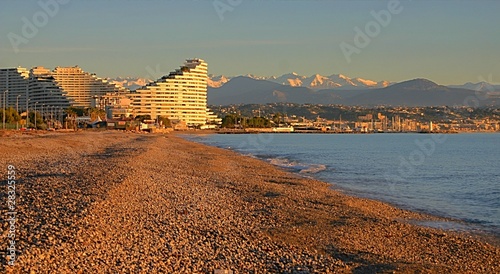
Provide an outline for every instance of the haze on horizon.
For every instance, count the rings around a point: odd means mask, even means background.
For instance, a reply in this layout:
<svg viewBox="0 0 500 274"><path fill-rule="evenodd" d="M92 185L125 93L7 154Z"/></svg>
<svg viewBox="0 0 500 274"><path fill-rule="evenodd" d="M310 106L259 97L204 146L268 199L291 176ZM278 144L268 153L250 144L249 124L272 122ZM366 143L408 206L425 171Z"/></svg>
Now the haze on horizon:
<svg viewBox="0 0 500 274"><path fill-rule="evenodd" d="M373 14L388 10L389 1L238 1L234 0L180 1L125 1L40 0L36 1L1 1L0 6L0 67L65 66L77 65L102 77L128 76L153 78L151 74L166 73L178 67L187 58L198 57L208 61L210 74L234 76L248 74L267 76L296 72L302 75L320 74L325 75L339 74L376 80L396 82L422 77L445 85L481 81L500 82L500 16L500 1L410 1L394 2L400 12L392 14L385 27L376 21ZM358 52L346 57L341 48L342 42L355 46L356 27L365 32L366 26L375 22L381 28L364 47L358 47ZM23 36L23 28L28 20L33 24L35 18L42 21L30 37ZM40 4L54 3L59 1L51 14L47 14ZM15 52L12 42L12 33L24 39Z"/></svg>

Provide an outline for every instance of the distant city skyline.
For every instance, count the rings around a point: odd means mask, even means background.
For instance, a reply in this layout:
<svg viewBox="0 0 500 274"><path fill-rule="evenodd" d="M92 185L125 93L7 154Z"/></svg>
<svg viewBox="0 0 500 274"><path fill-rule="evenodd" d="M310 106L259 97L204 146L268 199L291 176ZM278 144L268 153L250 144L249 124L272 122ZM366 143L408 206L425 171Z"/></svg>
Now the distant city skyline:
<svg viewBox="0 0 500 274"><path fill-rule="evenodd" d="M499 1L441 1L437 2L417 1L233 1L224 0L204 1L121 1L41 0L37 1L3 1L0 5L0 67L67 66L79 66L102 77L141 77L154 79L168 73L187 58L201 58L207 61L209 74L232 76L250 74L261 76L278 76L292 72L304 75L319 74L323 75L342 74L380 81L400 82L408 79L425 78L444 85L484 81L500 83L500 34Z"/></svg>

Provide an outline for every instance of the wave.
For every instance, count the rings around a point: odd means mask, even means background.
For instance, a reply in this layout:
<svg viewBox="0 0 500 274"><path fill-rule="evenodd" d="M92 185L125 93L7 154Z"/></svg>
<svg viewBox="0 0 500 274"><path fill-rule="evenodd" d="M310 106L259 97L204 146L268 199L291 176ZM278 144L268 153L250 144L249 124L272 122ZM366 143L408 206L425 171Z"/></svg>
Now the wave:
<svg viewBox="0 0 500 274"><path fill-rule="evenodd" d="M317 164L313 164L309 166L309 168L301 170L299 173L313 173L311 174L317 173L323 171L327 169L325 165Z"/></svg>
<svg viewBox="0 0 500 274"><path fill-rule="evenodd" d="M323 171L327 169L326 165L318 164L307 164L301 163L284 158L267 158L267 161L273 165L293 170L294 171L303 174L307 173L312 174L317 173Z"/></svg>

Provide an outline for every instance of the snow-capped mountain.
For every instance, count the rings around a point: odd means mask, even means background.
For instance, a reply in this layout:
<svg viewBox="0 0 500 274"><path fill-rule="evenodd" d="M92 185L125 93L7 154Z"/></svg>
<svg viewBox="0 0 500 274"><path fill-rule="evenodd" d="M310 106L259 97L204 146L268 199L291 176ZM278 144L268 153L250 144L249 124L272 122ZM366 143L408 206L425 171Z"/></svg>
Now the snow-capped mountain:
<svg viewBox="0 0 500 274"><path fill-rule="evenodd" d="M284 102L302 104L330 104L360 106L463 106L471 98L477 98L476 91L462 88L452 88L440 85L425 79L415 79L393 84L384 88L346 89L327 89L315 90L305 87L295 87L265 80L257 80L241 76L233 78L227 83L219 88L208 88L208 104L213 105L246 104L262 104ZM478 103L482 106L500 106L500 96L488 96L481 98Z"/></svg>
<svg viewBox="0 0 500 274"><path fill-rule="evenodd" d="M136 77L118 77L114 78L107 78L107 81L118 86L124 87L130 90L135 90L144 86L154 81L153 79L142 78ZM209 87L217 88L220 87L226 83L232 78L226 77L222 75L217 76L213 75L208 75L207 83Z"/></svg>
<svg viewBox="0 0 500 274"><path fill-rule="evenodd" d="M119 77L115 78L108 78L107 81L118 86L120 86L126 88L130 90L135 90L153 81L149 79L144 78L130 77Z"/></svg>
<svg viewBox="0 0 500 274"><path fill-rule="evenodd" d="M283 85L295 87L304 87L316 90L325 89L360 89L381 88L389 86L391 83L387 81L376 81L359 78L351 78L341 74L335 74L328 76L324 76L319 74L315 74L311 76L303 76L293 72L276 77L277 76L258 76L249 74L243 76L257 80L265 80ZM128 77L119 77L108 79L109 82L132 90L139 88L153 81L152 79ZM218 88L230 81L234 77L230 77L222 75L215 75L209 74L207 81L209 87Z"/></svg>
<svg viewBox="0 0 500 274"><path fill-rule="evenodd" d="M242 76L257 80L264 80L284 85L295 87L305 87L316 90L327 89L345 89L347 90L384 88L394 83L386 81L376 81L360 78L351 78L342 74L335 74L328 76L323 76L319 74L315 74L311 76L303 76L293 72L278 77L274 76L259 76L248 74ZM153 79L134 77L107 78L110 83L127 88L130 90L135 90L153 81ZM491 84L486 82L472 83L469 82L462 85L449 85L450 88L462 88L472 90L489 92L500 91L500 85L496 84ZM215 75L209 74L207 81L210 88L219 88L235 77L230 77L222 75Z"/></svg>
<svg viewBox="0 0 500 274"><path fill-rule="evenodd" d="M317 90L322 89L357 89L378 88L387 87L391 83L387 81L381 81L377 82L372 80L368 80L360 78L351 78L341 74L335 74L328 76L324 76L319 74L315 74L311 76L304 76L294 72L286 74L277 77L273 76L266 77L251 75L251 74L243 76L257 80L265 80L277 83L282 85L286 85L294 87L305 87ZM209 80L209 87L220 87L222 82L218 79L222 79L224 82L223 84L232 78L229 77L221 76L217 76L211 79L216 85L211 85Z"/></svg>
<svg viewBox="0 0 500 274"><path fill-rule="evenodd" d="M229 81L231 79L221 75L217 76L209 74L208 76L207 83L209 87L217 88L220 87Z"/></svg>

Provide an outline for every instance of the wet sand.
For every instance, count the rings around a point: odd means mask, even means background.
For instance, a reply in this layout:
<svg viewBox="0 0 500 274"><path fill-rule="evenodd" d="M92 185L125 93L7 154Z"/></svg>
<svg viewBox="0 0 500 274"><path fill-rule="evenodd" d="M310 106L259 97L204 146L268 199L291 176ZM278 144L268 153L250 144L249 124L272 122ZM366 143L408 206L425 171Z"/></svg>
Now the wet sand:
<svg viewBox="0 0 500 274"><path fill-rule="evenodd" d="M216 270L231 270L235 273L444 273L500 273L500 247L471 235L414 225L418 221L447 221L443 219L399 209L381 202L347 196L330 189L329 184L295 175L258 160L229 151L190 142L172 134L160 135L108 132L51 133L41 135L19 134L0 137L0 165L2 169L1 214L6 217L7 182L5 178L8 164L15 166L18 177L16 188L16 261L13 267L7 265L8 258L2 254L0 272L31 273L212 273ZM9 224L4 220L0 242L3 250L7 249Z"/></svg>

